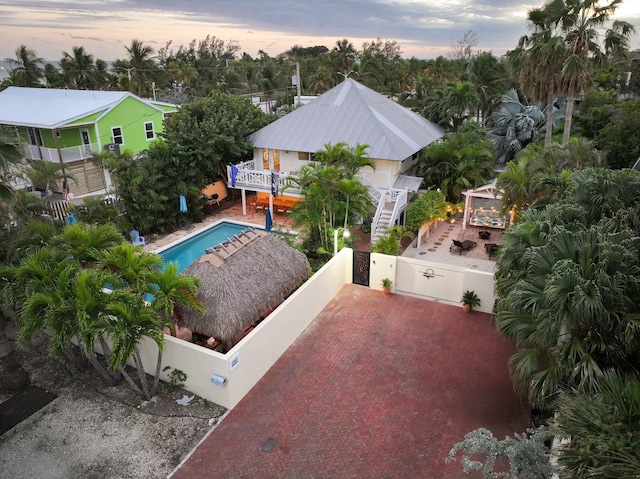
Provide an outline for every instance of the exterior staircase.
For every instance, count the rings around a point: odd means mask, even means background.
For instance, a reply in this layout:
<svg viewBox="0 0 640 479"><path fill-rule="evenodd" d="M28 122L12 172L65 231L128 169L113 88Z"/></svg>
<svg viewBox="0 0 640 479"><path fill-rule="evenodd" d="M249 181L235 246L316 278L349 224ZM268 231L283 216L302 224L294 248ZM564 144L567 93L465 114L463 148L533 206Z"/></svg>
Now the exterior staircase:
<svg viewBox="0 0 640 479"><path fill-rule="evenodd" d="M371 237L371 244L375 243L379 238L384 237L387 231L392 227L393 227L395 222L393 216L394 208L394 204L389 202L385 202L378 218L378 221L372 226ZM375 225L375 231L373 228Z"/></svg>

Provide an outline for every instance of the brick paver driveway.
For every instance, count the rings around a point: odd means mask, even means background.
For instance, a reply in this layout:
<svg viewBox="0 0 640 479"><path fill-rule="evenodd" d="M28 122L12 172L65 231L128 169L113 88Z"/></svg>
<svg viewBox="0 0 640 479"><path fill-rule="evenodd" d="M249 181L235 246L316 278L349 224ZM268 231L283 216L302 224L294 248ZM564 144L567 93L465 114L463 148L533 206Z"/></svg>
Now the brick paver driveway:
<svg viewBox="0 0 640 479"><path fill-rule="evenodd" d="M528 422L528 406L513 394L507 368L507 360L514 348L496 333L487 314L473 312L466 315L461 308L399 295L386 296L377 291L348 284L239 404L201 444L172 477L176 479L199 478L429 478L458 478L464 476L458 463L444 464L449 449L468 432L479 427L489 428L497 437L524 431Z"/></svg>

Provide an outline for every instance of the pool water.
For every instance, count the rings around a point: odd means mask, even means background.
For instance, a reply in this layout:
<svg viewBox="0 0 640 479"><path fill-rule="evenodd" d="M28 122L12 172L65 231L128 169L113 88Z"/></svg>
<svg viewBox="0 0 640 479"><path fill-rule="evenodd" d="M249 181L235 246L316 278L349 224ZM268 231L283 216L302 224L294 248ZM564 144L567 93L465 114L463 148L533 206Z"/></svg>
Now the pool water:
<svg viewBox="0 0 640 479"><path fill-rule="evenodd" d="M239 233L247 228L247 226L234 223L222 222L194 236L189 238L178 244L159 252L165 263L174 262L178 262L178 272L181 272L198 258L206 254L205 249L220 243L235 234Z"/></svg>

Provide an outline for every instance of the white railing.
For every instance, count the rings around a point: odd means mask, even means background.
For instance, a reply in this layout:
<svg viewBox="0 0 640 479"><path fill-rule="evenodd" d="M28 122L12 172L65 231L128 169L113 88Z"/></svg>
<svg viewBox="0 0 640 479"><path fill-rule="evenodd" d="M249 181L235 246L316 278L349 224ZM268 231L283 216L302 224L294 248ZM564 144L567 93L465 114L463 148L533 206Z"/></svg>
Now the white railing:
<svg viewBox="0 0 640 479"><path fill-rule="evenodd" d="M377 235L377 230L380 217L385 207L385 194L378 203L374 217L372 221L371 227L370 231L372 242Z"/></svg>
<svg viewBox="0 0 640 479"><path fill-rule="evenodd" d="M39 147L35 145L24 145L23 150L26 158L30 160L44 160L54 162L60 162L61 159L65 163L92 158L98 151L98 145L94 143L94 144L63 148L58 149L54 148Z"/></svg>
<svg viewBox="0 0 640 479"><path fill-rule="evenodd" d="M355 175L358 179L368 190L371 200L372 205L376 207L376 212L371 227L372 233L375 232L388 195L390 200L394 205L391 221L394 225L401 212L405 209L408 199L408 189L393 189L385 190L376 185L363 175ZM235 165L238 169L235 179L235 187L267 192L271 190L271 172L267 170L256 170L254 161L248 161ZM294 179L297 175L281 171L279 179L279 188L285 195L290 193L297 194L301 193ZM227 165L227 172L228 178L231 178L231 165Z"/></svg>
<svg viewBox="0 0 640 479"><path fill-rule="evenodd" d="M272 185L271 172L267 170L255 170L253 162L246 162L237 165L238 171L235 178L235 187L251 189L258 191L270 191ZM279 191L286 189L283 194L299 193L299 189L294 179L296 175L280 172L279 175ZM231 166L227 164L227 173L229 180L231 177Z"/></svg>
<svg viewBox="0 0 640 479"><path fill-rule="evenodd" d="M385 191L381 189L367 178L363 175L356 175L360 182L368 189L372 202L374 206L378 207L381 201L381 199L384 204Z"/></svg>
<svg viewBox="0 0 640 479"><path fill-rule="evenodd" d="M394 203L394 207L390 221L390 224L395 224L401 212L403 211L407 204L408 198L408 189L401 190L395 189L390 190L391 201Z"/></svg>

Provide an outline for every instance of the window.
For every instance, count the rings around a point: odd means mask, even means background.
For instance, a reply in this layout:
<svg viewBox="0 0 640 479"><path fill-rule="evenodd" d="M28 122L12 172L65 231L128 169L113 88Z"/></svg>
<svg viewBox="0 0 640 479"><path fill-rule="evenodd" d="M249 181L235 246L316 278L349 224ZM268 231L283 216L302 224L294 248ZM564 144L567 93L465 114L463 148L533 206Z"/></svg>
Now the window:
<svg viewBox="0 0 640 479"><path fill-rule="evenodd" d="M298 152L298 160L301 161L309 161L310 157L310 156L309 152Z"/></svg>
<svg viewBox="0 0 640 479"><path fill-rule="evenodd" d="M31 145L42 146L43 146L44 143L42 137L41 131L38 129L29 127L28 130L29 140Z"/></svg>
<svg viewBox="0 0 640 479"><path fill-rule="evenodd" d="M153 122L145 122L144 126L146 139L149 140L153 140L155 137Z"/></svg>
<svg viewBox="0 0 640 479"><path fill-rule="evenodd" d="M112 143L118 144L120 145L124 145L124 141L123 137L122 128L120 127L112 127Z"/></svg>

